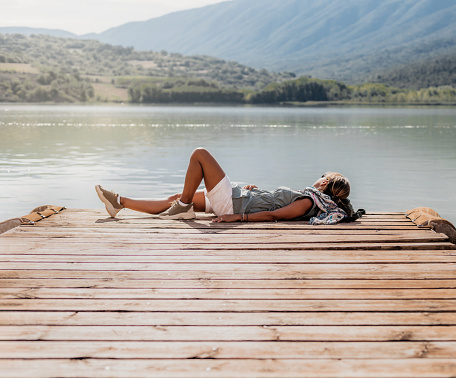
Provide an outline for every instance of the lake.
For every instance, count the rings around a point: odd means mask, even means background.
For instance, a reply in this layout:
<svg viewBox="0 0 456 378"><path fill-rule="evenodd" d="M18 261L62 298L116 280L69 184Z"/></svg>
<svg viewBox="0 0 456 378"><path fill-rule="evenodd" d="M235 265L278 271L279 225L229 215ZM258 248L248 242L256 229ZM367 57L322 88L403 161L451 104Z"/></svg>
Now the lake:
<svg viewBox="0 0 456 378"><path fill-rule="evenodd" d="M423 206L432 208L456 225L456 107L316 107L294 108L272 107L133 106L28 105L0 104L0 220L26 215L35 207L48 204L65 206L69 208L103 208L93 188L99 183L124 195L145 198L163 197L181 190L189 155L194 148L204 146L214 154L232 181L255 184L267 190L282 186L300 189L310 185L326 171L338 171L350 179L352 187L351 199L355 207L373 211L400 211Z"/></svg>

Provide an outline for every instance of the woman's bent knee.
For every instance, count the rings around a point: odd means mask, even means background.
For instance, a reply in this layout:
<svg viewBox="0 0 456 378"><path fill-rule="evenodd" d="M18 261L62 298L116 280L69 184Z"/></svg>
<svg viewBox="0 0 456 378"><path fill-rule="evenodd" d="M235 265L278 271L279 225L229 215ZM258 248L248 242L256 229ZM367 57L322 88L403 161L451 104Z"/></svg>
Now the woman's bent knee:
<svg viewBox="0 0 456 378"><path fill-rule="evenodd" d="M206 156L211 156L211 155L208 150L202 147L199 147L193 150L195 151L192 152L192 156L197 157L195 158L200 158Z"/></svg>

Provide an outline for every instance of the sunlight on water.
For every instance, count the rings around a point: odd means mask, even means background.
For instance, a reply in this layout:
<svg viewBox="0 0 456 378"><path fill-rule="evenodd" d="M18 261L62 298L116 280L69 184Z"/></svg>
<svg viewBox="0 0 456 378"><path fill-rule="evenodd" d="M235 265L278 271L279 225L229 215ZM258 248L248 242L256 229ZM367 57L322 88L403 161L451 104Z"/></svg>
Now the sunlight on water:
<svg viewBox="0 0 456 378"><path fill-rule="evenodd" d="M252 183L270 190L282 185L300 189L312 184L325 171L339 171L351 179L352 197L355 207L376 211L400 211L419 206L432 207L444 217L456 224L456 108L369 108L365 107L323 108L185 107L106 106L49 106L2 104L0 108L0 220L25 215L36 206L51 204L80 208L102 208L92 187L98 183L127 195L138 197L161 197L181 190L189 155L195 147L204 146L211 150L233 181Z"/></svg>

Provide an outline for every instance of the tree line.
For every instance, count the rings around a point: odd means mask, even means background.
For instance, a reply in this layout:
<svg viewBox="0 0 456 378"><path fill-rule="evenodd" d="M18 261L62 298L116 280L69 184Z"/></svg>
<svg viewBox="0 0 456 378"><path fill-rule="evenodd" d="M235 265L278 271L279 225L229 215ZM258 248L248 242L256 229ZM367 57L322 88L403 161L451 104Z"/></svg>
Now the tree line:
<svg viewBox="0 0 456 378"><path fill-rule="evenodd" d="M143 82L140 80L136 80L129 85L128 90L129 100L133 103L244 103L244 95L241 91L220 88L215 82L210 83L202 79L179 80L172 82L166 81L163 83L158 84Z"/></svg>
<svg viewBox="0 0 456 378"><path fill-rule="evenodd" d="M162 83L150 83L138 81L129 84L128 90L130 101L134 103L190 103L195 102L253 104L276 104L318 102L378 103L396 103L400 104L427 103L456 103L456 88L449 86L433 87L416 90L402 89L378 83L367 83L356 86L349 86L343 83L332 80L323 80L306 77L302 77L297 79L270 85L260 91L246 91L224 90L218 87L216 83L209 83L203 80L178 81L177 83L167 85Z"/></svg>

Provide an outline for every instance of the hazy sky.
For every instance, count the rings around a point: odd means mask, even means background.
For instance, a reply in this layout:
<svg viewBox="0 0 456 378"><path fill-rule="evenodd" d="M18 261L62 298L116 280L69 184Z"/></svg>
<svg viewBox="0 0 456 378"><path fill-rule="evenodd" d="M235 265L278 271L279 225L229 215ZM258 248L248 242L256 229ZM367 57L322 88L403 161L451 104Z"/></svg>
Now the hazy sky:
<svg viewBox="0 0 456 378"><path fill-rule="evenodd" d="M195 8L227 0L0 0L0 27L13 26L33 27L65 30L79 35L94 32L101 32L113 27L132 21L141 21L146 20L179 10Z"/></svg>

